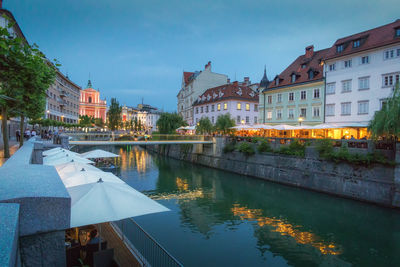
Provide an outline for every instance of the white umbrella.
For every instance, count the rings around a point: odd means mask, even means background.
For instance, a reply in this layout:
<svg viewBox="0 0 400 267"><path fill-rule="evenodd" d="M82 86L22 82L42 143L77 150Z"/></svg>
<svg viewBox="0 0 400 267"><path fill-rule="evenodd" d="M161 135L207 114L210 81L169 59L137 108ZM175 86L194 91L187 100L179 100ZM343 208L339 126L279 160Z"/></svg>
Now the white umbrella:
<svg viewBox="0 0 400 267"><path fill-rule="evenodd" d="M45 151L43 151L43 155L46 156L60 152L64 150L66 150L60 147L56 147Z"/></svg>
<svg viewBox="0 0 400 267"><path fill-rule="evenodd" d="M254 125L253 128L256 129L272 129L274 128L270 125L260 124L258 125Z"/></svg>
<svg viewBox="0 0 400 267"><path fill-rule="evenodd" d="M64 149L62 150L53 152L47 155L45 155L43 156L50 157L60 157L64 155L67 155L80 156L80 154L75 152Z"/></svg>
<svg viewBox="0 0 400 267"><path fill-rule="evenodd" d="M75 156L65 156L61 157L47 157L43 158L43 164L46 165L58 165L71 162L77 162L85 164L90 164L94 163L94 162L84 158Z"/></svg>
<svg viewBox="0 0 400 267"><path fill-rule="evenodd" d="M77 186L85 184L95 183L101 179L103 182L112 183L124 183L122 180L113 174L109 172L97 171L79 171L71 175L64 176L60 175L63 182L66 188Z"/></svg>
<svg viewBox="0 0 400 267"><path fill-rule="evenodd" d="M97 149L85 153L81 153L80 156L88 159L91 158L106 158L119 157L119 155L103 150L99 149Z"/></svg>
<svg viewBox="0 0 400 267"><path fill-rule="evenodd" d="M103 171L91 165L78 162L68 162L63 164L62 164L55 166L55 167L57 171L61 177L65 177L67 176L83 170L88 171L96 171L101 172Z"/></svg>
<svg viewBox="0 0 400 267"><path fill-rule="evenodd" d="M96 224L124 219L137 216L160 212L168 211L170 210L134 189L125 183L119 183L105 182L100 180L98 182L71 187L67 189L71 198L71 218L70 227L77 227L92 224Z"/></svg>
<svg viewBox="0 0 400 267"><path fill-rule="evenodd" d="M252 129L254 128L248 125L239 125L237 126L231 127L230 129L242 130L247 129Z"/></svg>
<svg viewBox="0 0 400 267"><path fill-rule="evenodd" d="M281 125L276 125L272 126L272 129L279 130L294 130L298 129L297 127L289 125L283 124L279 124Z"/></svg>

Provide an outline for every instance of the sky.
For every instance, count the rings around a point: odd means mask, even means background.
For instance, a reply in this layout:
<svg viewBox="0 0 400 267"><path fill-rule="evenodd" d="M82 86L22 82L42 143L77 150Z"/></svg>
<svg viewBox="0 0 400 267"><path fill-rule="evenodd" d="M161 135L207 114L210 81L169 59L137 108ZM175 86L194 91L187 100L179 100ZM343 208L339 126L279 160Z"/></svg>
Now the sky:
<svg viewBox="0 0 400 267"><path fill-rule="evenodd" d="M135 106L143 101L166 111L176 111L176 96L181 87L183 71L203 70L208 61L212 61L212 71L228 75L231 80L242 81L245 76L249 76L252 82L259 82L262 77L265 64L269 80L283 71L291 62L304 53L305 47L313 44L316 50L330 47L337 39L386 24L400 18L400 5L398 0L273 0L113 0L3 0L3 7L13 13L25 36L31 44L36 43L49 59L57 59L62 65L59 69L74 82L85 88L90 75L93 87L100 90L101 96L108 100L115 96L121 105Z"/></svg>

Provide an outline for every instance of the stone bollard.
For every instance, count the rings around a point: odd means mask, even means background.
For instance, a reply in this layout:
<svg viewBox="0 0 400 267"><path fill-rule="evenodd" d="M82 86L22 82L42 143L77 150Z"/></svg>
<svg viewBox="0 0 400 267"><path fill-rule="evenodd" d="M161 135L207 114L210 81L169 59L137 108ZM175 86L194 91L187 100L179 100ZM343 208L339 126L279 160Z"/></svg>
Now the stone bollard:
<svg viewBox="0 0 400 267"><path fill-rule="evenodd" d="M60 135L59 137L60 143L62 148L68 149L69 147L69 136L65 135Z"/></svg>
<svg viewBox="0 0 400 267"><path fill-rule="evenodd" d="M32 161L31 159L32 164L43 164L43 155L44 147L43 142L34 142L34 147L32 155Z"/></svg>
<svg viewBox="0 0 400 267"><path fill-rule="evenodd" d="M396 143L396 145L395 160L396 164L394 172L394 193L393 197L392 204L394 207L400 207L400 143Z"/></svg>

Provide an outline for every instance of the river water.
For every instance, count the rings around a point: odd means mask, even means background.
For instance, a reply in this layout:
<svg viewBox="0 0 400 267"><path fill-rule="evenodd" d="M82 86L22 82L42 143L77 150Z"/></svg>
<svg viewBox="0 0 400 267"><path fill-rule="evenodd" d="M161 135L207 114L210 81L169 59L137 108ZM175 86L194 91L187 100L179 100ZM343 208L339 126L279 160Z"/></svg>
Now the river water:
<svg viewBox="0 0 400 267"><path fill-rule="evenodd" d="M289 187L223 171L217 170L154 155L138 147L110 147L108 150L118 153L122 156L117 162L120 168L117 174L128 184L169 208L170 212L148 215L135 218L137 222L185 266L400 266L400 211L296 188Z"/></svg>

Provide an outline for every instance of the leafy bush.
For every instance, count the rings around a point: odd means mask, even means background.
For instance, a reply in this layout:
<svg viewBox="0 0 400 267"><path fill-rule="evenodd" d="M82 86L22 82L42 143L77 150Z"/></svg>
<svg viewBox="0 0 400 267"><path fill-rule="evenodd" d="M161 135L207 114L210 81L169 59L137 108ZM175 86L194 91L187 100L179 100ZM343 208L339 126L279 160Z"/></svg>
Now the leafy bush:
<svg viewBox="0 0 400 267"><path fill-rule="evenodd" d="M235 149L235 144L231 142L232 143L228 143L224 146L223 151L223 153L230 153L234 151Z"/></svg>
<svg viewBox="0 0 400 267"><path fill-rule="evenodd" d="M317 143L316 148L319 153L319 155L320 157L325 159L330 158L334 150L333 145L333 141L329 139L321 139L323 140L318 140Z"/></svg>
<svg viewBox="0 0 400 267"><path fill-rule="evenodd" d="M270 145L268 141L264 140L263 140L257 148L257 149L259 153L266 152L273 152L273 150Z"/></svg>
<svg viewBox="0 0 400 267"><path fill-rule="evenodd" d="M304 144L298 141L300 140L295 139L293 142L291 142L289 146L285 146L281 147L278 153L282 154L291 155L302 157L306 156L305 155L305 144Z"/></svg>
<svg viewBox="0 0 400 267"><path fill-rule="evenodd" d="M237 148L238 148L238 151L246 155L247 156L249 156L255 154L255 150L253 146L250 144L246 142L243 142L239 144Z"/></svg>

